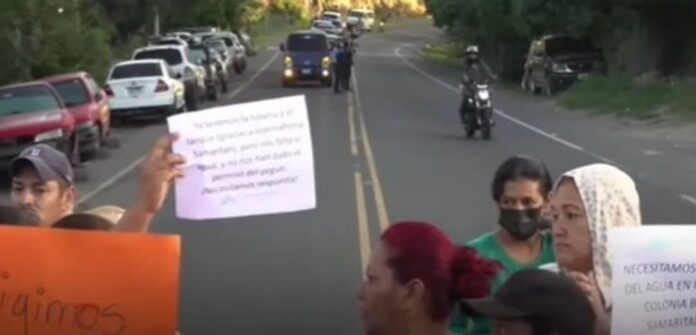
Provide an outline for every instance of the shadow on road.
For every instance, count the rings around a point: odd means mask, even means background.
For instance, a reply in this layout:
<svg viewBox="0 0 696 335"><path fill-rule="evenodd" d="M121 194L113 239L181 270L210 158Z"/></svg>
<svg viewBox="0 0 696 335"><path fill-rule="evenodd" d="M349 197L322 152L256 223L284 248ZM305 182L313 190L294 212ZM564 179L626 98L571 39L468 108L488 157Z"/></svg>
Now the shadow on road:
<svg viewBox="0 0 696 335"><path fill-rule="evenodd" d="M155 125L162 124L166 122L166 117L160 117L162 116L155 117L151 117L144 116L142 117L136 117L126 120L121 120L113 124L113 127L119 129L138 129L149 126Z"/></svg>

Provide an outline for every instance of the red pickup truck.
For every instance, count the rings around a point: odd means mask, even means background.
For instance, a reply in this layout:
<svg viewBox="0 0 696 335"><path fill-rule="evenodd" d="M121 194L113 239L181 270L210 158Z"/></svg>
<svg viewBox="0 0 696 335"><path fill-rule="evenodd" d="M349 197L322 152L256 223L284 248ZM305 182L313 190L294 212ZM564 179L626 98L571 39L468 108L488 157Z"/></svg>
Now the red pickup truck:
<svg viewBox="0 0 696 335"><path fill-rule="evenodd" d="M105 140L110 134L110 125L111 113L108 98L105 93L97 84L90 74L83 72L65 74L44 79L47 82L55 89L64 103L69 113L74 117L76 125L80 151L82 155L92 156L100 149Z"/></svg>
<svg viewBox="0 0 696 335"><path fill-rule="evenodd" d="M76 147L77 143L75 120L65 107L57 92L46 82L33 82L9 86L0 87L0 160L8 160L16 156L24 149L38 143L45 143L53 146L64 152L74 160L77 151Z"/></svg>

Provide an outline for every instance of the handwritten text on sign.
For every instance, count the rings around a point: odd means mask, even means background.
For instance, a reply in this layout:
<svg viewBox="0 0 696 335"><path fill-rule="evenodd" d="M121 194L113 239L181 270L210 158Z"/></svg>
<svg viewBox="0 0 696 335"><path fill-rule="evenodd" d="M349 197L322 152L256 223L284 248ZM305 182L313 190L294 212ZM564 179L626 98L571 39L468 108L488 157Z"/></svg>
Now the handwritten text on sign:
<svg viewBox="0 0 696 335"><path fill-rule="evenodd" d="M170 131L179 133L180 138L174 145L174 151L186 157L189 168L185 170L185 178L177 182L176 195L177 215L182 218L193 219L203 219L226 218L290 212L316 208L314 167L311 134L305 98L299 96L221 107L194 113L182 114L170 117L168 121Z"/></svg>
<svg viewBox="0 0 696 335"><path fill-rule="evenodd" d="M664 335L671 334L696 334L696 242L696 226L644 226L637 228L628 228L616 229L611 232L611 242L615 251L614 258L613 297L612 334L653 334Z"/></svg>
<svg viewBox="0 0 696 335"><path fill-rule="evenodd" d="M177 326L179 271L179 237L65 231L30 228L0 227L0 333L7 335L50 335L106 334L110 335L141 334L174 334Z"/></svg>

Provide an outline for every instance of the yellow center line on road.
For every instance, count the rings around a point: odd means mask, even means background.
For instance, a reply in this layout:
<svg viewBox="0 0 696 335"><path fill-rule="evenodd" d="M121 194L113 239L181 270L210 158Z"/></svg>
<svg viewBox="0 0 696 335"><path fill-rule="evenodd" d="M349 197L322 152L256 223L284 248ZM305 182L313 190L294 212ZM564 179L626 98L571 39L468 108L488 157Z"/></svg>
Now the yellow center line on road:
<svg viewBox="0 0 696 335"><path fill-rule="evenodd" d="M387 229L390 223L386 205L373 152L369 139L369 137L365 123L358 85L357 74L357 70L354 66L352 79L354 92L354 99L357 111L358 122L360 126L361 140L364 148L366 161L370 177L372 181L371 185L373 190L380 230L383 231Z"/></svg>
<svg viewBox="0 0 696 335"><path fill-rule="evenodd" d="M359 155L357 141L355 122L355 110L353 100L353 96L348 94L348 109L349 127L350 139L351 151L351 155L356 159Z"/></svg>
<svg viewBox="0 0 696 335"><path fill-rule="evenodd" d="M371 250L371 241L369 231L367 208L362 176L361 172L357 171L354 171L354 176L356 196L356 204L358 228L358 235L360 251L361 269L364 276L369 259Z"/></svg>
<svg viewBox="0 0 696 335"><path fill-rule="evenodd" d="M364 181L360 169L359 158L359 151L357 143L357 133L355 121L355 113L354 100L352 95L348 95L348 114L351 154L355 163L354 179L355 187L357 221L359 249L361 265L361 270L364 278L367 265L369 260L371 249L371 241L369 229L369 222L367 210L367 203L364 190Z"/></svg>

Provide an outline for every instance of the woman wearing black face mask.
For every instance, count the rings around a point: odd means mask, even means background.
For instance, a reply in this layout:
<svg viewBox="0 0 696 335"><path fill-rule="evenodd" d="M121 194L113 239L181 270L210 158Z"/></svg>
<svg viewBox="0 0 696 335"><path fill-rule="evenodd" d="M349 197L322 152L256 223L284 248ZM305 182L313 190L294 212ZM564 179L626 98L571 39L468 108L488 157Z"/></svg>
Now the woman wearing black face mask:
<svg viewBox="0 0 696 335"><path fill-rule="evenodd" d="M549 227L542 214L548 203L549 195L553 185L549 173L544 164L534 158L517 156L505 161L497 170L492 183L492 196L499 210L498 222L500 227L496 230L485 234L471 241L467 245L477 250L482 258L499 262L502 269L493 285L491 293L495 293L505 282L513 274L522 270L536 268L555 261L553 246L550 234L541 231ZM491 325L488 319L466 319L458 311L453 315L450 331L455 334L491 334Z"/></svg>

